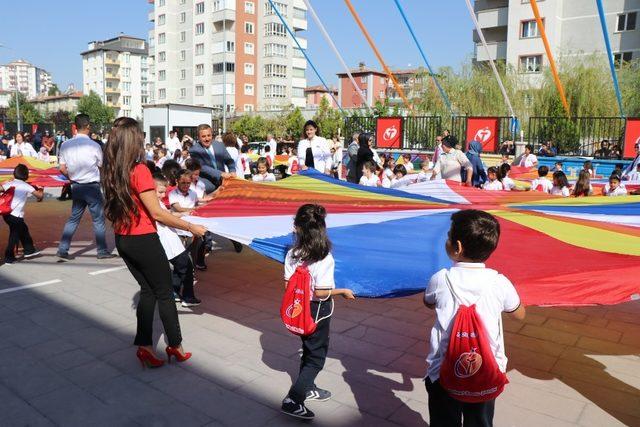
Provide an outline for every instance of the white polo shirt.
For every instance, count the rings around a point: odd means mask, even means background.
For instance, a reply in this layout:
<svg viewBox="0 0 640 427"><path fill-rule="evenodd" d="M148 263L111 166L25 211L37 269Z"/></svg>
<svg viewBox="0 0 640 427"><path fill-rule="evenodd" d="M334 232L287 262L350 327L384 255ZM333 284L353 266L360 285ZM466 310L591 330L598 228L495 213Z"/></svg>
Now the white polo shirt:
<svg viewBox="0 0 640 427"><path fill-rule="evenodd" d="M255 182L276 182L275 174L271 173L267 173L263 175L261 174L257 174L252 176L252 181Z"/></svg>
<svg viewBox="0 0 640 427"><path fill-rule="evenodd" d="M24 217L24 209L28 196L35 191L35 188L29 184L21 180L16 179L6 182L2 186L5 191L12 187L15 188L13 197L11 203L11 208L12 210L10 214L15 217L22 218Z"/></svg>
<svg viewBox="0 0 640 427"><path fill-rule="evenodd" d="M204 197L206 191L206 187L203 181L199 179L198 180L195 184L193 183L191 184L190 189L196 193L198 199L200 199Z"/></svg>
<svg viewBox="0 0 640 427"><path fill-rule="evenodd" d="M553 183L548 178L544 177L540 177L538 178L533 180L531 184L531 190L534 191L539 191L547 193L550 193L553 186Z"/></svg>
<svg viewBox="0 0 640 427"><path fill-rule="evenodd" d="M10 157L24 156L27 157L37 157L37 154L31 143L26 142L19 143L21 144L15 143L9 147L11 147L10 153Z"/></svg>
<svg viewBox="0 0 640 427"><path fill-rule="evenodd" d="M181 208L191 209L196 207L198 198L196 192L190 189L185 196L178 188L176 188L170 192L168 197L170 206L172 206L177 203Z"/></svg>
<svg viewBox="0 0 640 427"><path fill-rule="evenodd" d="M166 226L160 222L156 222L158 236L161 244L167 256L167 259L170 260L176 257L186 250L176 229ZM161 202L161 208L167 210L167 209Z"/></svg>
<svg viewBox="0 0 640 427"><path fill-rule="evenodd" d="M318 301L319 299L314 296L314 291L317 289L329 290L327 289L335 289L334 273L335 267L335 260L330 252L324 259L307 265L311 278L311 300ZM292 255L293 249L292 249L287 252L284 264L284 277L285 281L288 281L295 271L297 267L303 263L295 259Z"/></svg>
<svg viewBox="0 0 640 427"><path fill-rule="evenodd" d="M73 138L65 142L61 145L58 159L60 165L66 165L69 177L72 182L82 184L100 182L100 174L99 169L102 165L103 158L103 154L101 146L86 135L79 133Z"/></svg>
<svg viewBox="0 0 640 427"><path fill-rule="evenodd" d="M430 347L427 359L429 365L427 376L433 381L438 379L442 362L448 347L453 322L458 306L446 282L447 275L456 294L463 304L467 305L476 304L476 310L483 322L486 329L491 349L495 357L500 370L506 373L507 361L504 345L504 339L501 312L514 312L520 305L520 299L512 283L504 276L492 269L485 268L484 263L455 263L451 269L442 269L431 277L424 295L424 301L429 304L435 304L436 320L430 334Z"/></svg>

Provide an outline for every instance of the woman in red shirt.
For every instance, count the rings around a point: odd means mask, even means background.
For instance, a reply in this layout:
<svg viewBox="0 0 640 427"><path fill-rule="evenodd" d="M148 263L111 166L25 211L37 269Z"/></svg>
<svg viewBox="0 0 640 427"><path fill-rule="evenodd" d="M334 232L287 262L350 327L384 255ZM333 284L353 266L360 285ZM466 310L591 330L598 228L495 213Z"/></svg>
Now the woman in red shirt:
<svg viewBox="0 0 640 427"><path fill-rule="evenodd" d="M186 361L192 353L185 353L181 344L182 340L177 312L172 292L172 279L168 260L160 242L156 229L156 220L168 226L188 231L197 236L202 237L206 231L205 227L189 223L172 215L168 211L161 208L155 193L155 186L150 172L145 163L144 138L138 122L130 118L123 117L115 120L105 150L101 177L105 198L105 215L113 224L118 252L141 288L137 310L137 332L134 343L138 346L137 355L143 366L158 367L163 365L164 361L155 355L152 346L152 331L155 305L158 304L159 312L169 344L166 349L168 360L173 356L179 361Z"/></svg>

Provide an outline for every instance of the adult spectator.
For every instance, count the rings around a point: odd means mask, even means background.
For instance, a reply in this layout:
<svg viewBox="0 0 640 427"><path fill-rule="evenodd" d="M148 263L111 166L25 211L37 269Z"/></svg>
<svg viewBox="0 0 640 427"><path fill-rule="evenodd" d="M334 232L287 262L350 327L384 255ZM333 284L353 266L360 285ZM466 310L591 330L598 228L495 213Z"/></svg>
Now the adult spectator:
<svg viewBox="0 0 640 427"><path fill-rule="evenodd" d="M37 129L33 136L33 142L32 144L37 153L38 152L42 144L42 132L41 132L38 130Z"/></svg>
<svg viewBox="0 0 640 427"><path fill-rule="evenodd" d="M455 149L458 140L454 137L449 135L443 139L442 147L443 151L438 160L435 164L432 173L431 180L434 180L438 174L444 179L458 182L462 182L462 169L466 171L465 181L467 186L471 186L473 177L473 167L469 160L462 151Z"/></svg>
<svg viewBox="0 0 640 427"><path fill-rule="evenodd" d="M47 152L52 155L55 154L55 141L53 137L48 130L46 130L42 139L42 147L46 148Z"/></svg>
<svg viewBox="0 0 640 427"><path fill-rule="evenodd" d="M373 144L373 134L364 132L359 134L358 139L359 148L357 153L356 168L356 183L359 183L361 178L363 174L363 167L366 162L374 162L374 154L370 146Z"/></svg>
<svg viewBox="0 0 640 427"><path fill-rule="evenodd" d="M437 134L436 139L434 151L433 158L434 165L438 159L442 152L442 146L443 136Z"/></svg>
<svg viewBox="0 0 640 427"><path fill-rule="evenodd" d="M168 152L172 157L175 156L175 152L182 149L182 144L179 139L175 130L171 130L169 133L169 139L167 140L166 147L168 151Z"/></svg>
<svg viewBox="0 0 640 427"><path fill-rule="evenodd" d="M324 138L320 136L320 131L317 125L313 120L308 120L303 127L303 136L298 145L297 151L300 164L302 170L313 168L320 172L328 175L331 173L332 159L331 147L328 141Z"/></svg>
<svg viewBox="0 0 640 427"><path fill-rule="evenodd" d="M207 124L200 124L197 129L198 140L190 150L190 157L196 160L200 163L202 168L200 178L204 182L206 193L211 193L222 183L222 179L227 178L231 178L236 176L236 168L234 160L229 154L224 144L220 141L214 141L212 127ZM225 165L228 169L225 173Z"/></svg>
<svg viewBox="0 0 640 427"><path fill-rule="evenodd" d="M231 132L227 132L222 136L222 141L228 153L234 161L236 169L236 177L240 179L244 179L244 169L238 146L238 138Z"/></svg>
<svg viewBox="0 0 640 427"><path fill-rule="evenodd" d="M91 128L90 117L85 114L79 114L73 119L78 132L75 137L67 141L60 147L59 156L60 172L70 180L71 186L72 212L64 227L63 232L57 252L57 256L62 260L69 260L69 251L72 238L79 224L86 209L88 208L91 216L97 245L97 259L103 259L115 257L107 249L104 213L104 202L100 186L100 169L102 165L103 155L101 146L90 138Z"/></svg>
<svg viewBox="0 0 640 427"><path fill-rule="evenodd" d="M515 153L515 145L513 141L511 140L505 140L501 145L499 150L499 154L508 156L510 155L514 155Z"/></svg>
<svg viewBox="0 0 640 427"><path fill-rule="evenodd" d="M477 141L472 141L469 146L466 156L469 160L473 168L472 186L476 187L480 187L487 181L487 176L481 159L481 155L483 148L481 143ZM466 170L462 168L462 180L466 182Z"/></svg>
<svg viewBox="0 0 640 427"><path fill-rule="evenodd" d="M636 143L634 147L635 149L636 155L633 161L623 170L622 175L622 179L629 180L628 175L636 171L638 166L640 163L640 144Z"/></svg>
<svg viewBox="0 0 640 427"><path fill-rule="evenodd" d="M347 181L354 183L358 183L356 170L357 166L357 157L359 146L358 141L359 133L353 133L352 140L347 149L348 158L347 169Z"/></svg>
<svg viewBox="0 0 640 427"><path fill-rule="evenodd" d="M11 148L10 153L10 157L24 156L29 157L37 157L37 153L33 147L31 143L27 142L25 136L24 132L20 131L15 134L15 141Z"/></svg>
<svg viewBox="0 0 640 427"><path fill-rule="evenodd" d="M595 157L600 158L609 158L609 157L611 153L610 145L609 141L605 139L605 140L601 141L600 146L600 147L594 154Z"/></svg>
<svg viewBox="0 0 640 427"><path fill-rule="evenodd" d="M619 144L615 144L611 146L611 150L609 154L609 159L613 159L618 160L622 158L622 150Z"/></svg>
<svg viewBox="0 0 640 427"><path fill-rule="evenodd" d="M542 142L540 149L538 151L538 156L545 157L554 157L558 154L557 153L556 149L552 146L552 141L544 141L546 142Z"/></svg>
<svg viewBox="0 0 640 427"><path fill-rule="evenodd" d="M533 145L529 144L525 146L525 151L522 155L518 163L518 166L531 168L537 166L538 162L537 156L532 153L533 149Z"/></svg>
<svg viewBox="0 0 640 427"><path fill-rule="evenodd" d="M270 152L273 157L277 154L277 142L274 138L273 134L269 133L266 140L267 144L270 148Z"/></svg>

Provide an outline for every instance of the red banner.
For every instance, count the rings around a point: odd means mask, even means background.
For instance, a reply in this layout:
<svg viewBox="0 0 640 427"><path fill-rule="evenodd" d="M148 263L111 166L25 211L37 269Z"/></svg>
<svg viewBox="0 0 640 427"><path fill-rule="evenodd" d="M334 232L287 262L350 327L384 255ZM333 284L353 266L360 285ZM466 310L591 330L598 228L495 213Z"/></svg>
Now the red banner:
<svg viewBox="0 0 640 427"><path fill-rule="evenodd" d="M403 134L403 130L402 126L403 122L401 117L394 117L392 118L378 118L376 125L376 142L378 148L402 148Z"/></svg>
<svg viewBox="0 0 640 427"><path fill-rule="evenodd" d="M32 124L31 129L31 133L34 134L36 133L38 129L38 125L36 124Z"/></svg>
<svg viewBox="0 0 640 427"><path fill-rule="evenodd" d="M640 118L627 118L626 120L625 135L623 151L623 158L635 158L636 154L635 145L640 144Z"/></svg>
<svg viewBox="0 0 640 427"><path fill-rule="evenodd" d="M498 147L499 119L495 117L469 117L467 120L467 135L466 133L467 150L471 141L477 141L481 143L483 147L483 152L496 152Z"/></svg>

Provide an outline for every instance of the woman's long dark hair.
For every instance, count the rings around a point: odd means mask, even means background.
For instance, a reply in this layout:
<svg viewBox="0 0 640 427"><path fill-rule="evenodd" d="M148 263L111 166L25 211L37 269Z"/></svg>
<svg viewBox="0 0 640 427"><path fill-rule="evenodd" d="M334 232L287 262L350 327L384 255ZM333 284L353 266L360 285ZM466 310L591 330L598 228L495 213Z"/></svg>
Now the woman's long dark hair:
<svg viewBox="0 0 640 427"><path fill-rule="evenodd" d="M322 260L330 253L331 247L331 243L327 234L325 218L326 218L326 211L323 206L315 204L305 204L300 207L297 212L294 221L295 230L296 230L292 254L294 259L310 264Z"/></svg>
<svg viewBox="0 0 640 427"><path fill-rule="evenodd" d="M590 176L589 172L585 170L581 170L577 181L574 187L573 196L577 197L584 196L589 196L590 190Z"/></svg>
<svg viewBox="0 0 640 427"><path fill-rule="evenodd" d="M315 135L319 137L320 136L320 130L316 122L312 120L309 120L304 124L302 132L302 138L300 139L307 139L306 130L307 126L311 126L315 128L316 129L316 133Z"/></svg>
<svg viewBox="0 0 640 427"><path fill-rule="evenodd" d="M129 229L132 225L132 217L138 217L140 213L138 208L131 195L130 175L134 167L145 158L144 143L144 136L137 121L127 117L121 117L114 121L104 152L103 167L101 173L101 180L105 198L104 212L106 218L110 220L116 229Z"/></svg>

